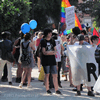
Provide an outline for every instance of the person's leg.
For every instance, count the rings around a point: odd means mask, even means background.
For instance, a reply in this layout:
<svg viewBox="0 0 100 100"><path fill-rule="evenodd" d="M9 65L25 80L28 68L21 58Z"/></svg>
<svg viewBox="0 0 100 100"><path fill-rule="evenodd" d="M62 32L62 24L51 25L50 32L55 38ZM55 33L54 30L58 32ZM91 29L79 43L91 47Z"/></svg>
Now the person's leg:
<svg viewBox="0 0 100 100"><path fill-rule="evenodd" d="M7 81L8 72L7 69L7 62L4 66L2 79L3 80Z"/></svg>
<svg viewBox="0 0 100 100"><path fill-rule="evenodd" d="M49 74L47 74L45 75L46 81L45 82L46 90L49 90Z"/></svg>
<svg viewBox="0 0 100 100"><path fill-rule="evenodd" d="M28 84L27 86L30 86L31 78L31 76L32 68L28 68L28 72L27 76Z"/></svg>
<svg viewBox="0 0 100 100"><path fill-rule="evenodd" d="M49 78L50 66L43 66L45 74L45 81L46 91L50 90L49 89Z"/></svg>
<svg viewBox="0 0 100 100"><path fill-rule="evenodd" d="M37 65L40 73L41 67L40 69L41 65L41 62L40 57L37 57Z"/></svg>
<svg viewBox="0 0 100 100"><path fill-rule="evenodd" d="M60 76L61 64L61 62L58 62L58 83L59 87L63 87L61 85Z"/></svg>
<svg viewBox="0 0 100 100"><path fill-rule="evenodd" d="M52 74L53 78L53 85L54 83L55 91L59 90L58 89L58 85L57 74Z"/></svg>
<svg viewBox="0 0 100 100"><path fill-rule="evenodd" d="M55 64L54 66L50 66L50 68L53 78L53 83L55 88L56 94L61 94L61 93L58 89L58 85L57 72L57 68Z"/></svg>
<svg viewBox="0 0 100 100"><path fill-rule="evenodd" d="M0 79L1 79L3 71L4 66L6 63L6 61L5 60L1 60L0 58Z"/></svg>
<svg viewBox="0 0 100 100"><path fill-rule="evenodd" d="M80 89L80 85L76 86L77 88L77 93L74 95L79 96L81 95Z"/></svg>
<svg viewBox="0 0 100 100"><path fill-rule="evenodd" d="M50 68L53 78L53 82L55 89L56 92L58 89L58 84L57 73L57 69L55 64L54 66L50 66Z"/></svg>
<svg viewBox="0 0 100 100"><path fill-rule="evenodd" d="M88 94L86 95L91 96L95 96L92 91L91 88L92 87L87 87L88 91Z"/></svg>
<svg viewBox="0 0 100 100"><path fill-rule="evenodd" d="M11 72L12 64L8 61L7 62L8 75L8 79L9 85L11 83L12 85L12 70Z"/></svg>
<svg viewBox="0 0 100 100"><path fill-rule="evenodd" d="M67 81L68 80L67 77L67 73L65 76L66 79L63 81Z"/></svg>
<svg viewBox="0 0 100 100"><path fill-rule="evenodd" d="M50 70L49 81L49 88L54 88L53 79L51 72Z"/></svg>
<svg viewBox="0 0 100 100"><path fill-rule="evenodd" d="M80 85L78 85L77 88L78 91L80 91Z"/></svg>
<svg viewBox="0 0 100 100"><path fill-rule="evenodd" d="M69 78L70 86L73 85L72 81L72 77L71 68L69 65Z"/></svg>
<svg viewBox="0 0 100 100"><path fill-rule="evenodd" d="M27 68L23 68L23 70L21 82L23 85L24 82L28 71Z"/></svg>
<svg viewBox="0 0 100 100"><path fill-rule="evenodd" d="M23 70L23 68L21 68L21 64L19 62L18 64L17 75L16 82L20 82L19 83L21 82L21 78Z"/></svg>

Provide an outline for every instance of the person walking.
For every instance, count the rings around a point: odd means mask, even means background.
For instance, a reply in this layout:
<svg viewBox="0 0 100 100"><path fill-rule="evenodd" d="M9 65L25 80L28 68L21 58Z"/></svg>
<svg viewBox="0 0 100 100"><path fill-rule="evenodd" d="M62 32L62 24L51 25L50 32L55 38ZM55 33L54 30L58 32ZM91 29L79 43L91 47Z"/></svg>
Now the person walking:
<svg viewBox="0 0 100 100"><path fill-rule="evenodd" d="M11 53L13 49L12 42L11 41L7 39L7 37L10 32L6 31L1 33L2 37L2 42L0 42L0 48L2 52L4 52L3 49L3 48L7 50L7 52L10 52ZM3 59L4 57L2 54L4 53L0 54L2 55L0 61L0 69L1 67L0 78L1 78L4 65L7 63L8 77L9 86L10 85L12 85L12 74L11 70L12 66L12 63L8 61Z"/></svg>
<svg viewBox="0 0 100 100"><path fill-rule="evenodd" d="M24 36L24 42L22 42L20 46L21 46L22 54L23 56L23 49L27 48L27 53L29 56L31 61L30 62L28 65L23 61L24 62L21 62L23 70L21 82L19 85L20 88L22 88L24 82L26 78L26 76L28 81L27 88L31 87L30 83L31 81L31 72L33 67L35 67L33 56L33 50L35 50L34 44L33 43L31 39L31 34L30 33L26 33ZM24 51L25 51L25 50L24 49ZM21 57L22 57L22 56L21 55Z"/></svg>

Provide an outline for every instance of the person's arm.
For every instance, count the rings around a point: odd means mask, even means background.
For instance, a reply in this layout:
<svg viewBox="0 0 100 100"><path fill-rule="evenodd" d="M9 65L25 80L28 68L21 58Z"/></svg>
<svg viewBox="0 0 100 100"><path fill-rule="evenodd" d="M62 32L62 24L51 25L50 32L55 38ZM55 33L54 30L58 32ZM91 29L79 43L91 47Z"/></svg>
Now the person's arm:
<svg viewBox="0 0 100 100"><path fill-rule="evenodd" d="M55 55L56 53L56 51L46 51L44 47L42 49L42 53L45 55Z"/></svg>
<svg viewBox="0 0 100 100"><path fill-rule="evenodd" d="M71 39L68 45L72 45L77 41L76 37L74 40L71 32L69 35Z"/></svg>
<svg viewBox="0 0 100 100"><path fill-rule="evenodd" d="M29 46L33 49L31 50L35 50L34 43L32 42L30 42Z"/></svg>
<svg viewBox="0 0 100 100"><path fill-rule="evenodd" d="M19 41L20 38L19 38L16 40L15 41L13 45L13 47L18 48L21 46L16 46Z"/></svg>

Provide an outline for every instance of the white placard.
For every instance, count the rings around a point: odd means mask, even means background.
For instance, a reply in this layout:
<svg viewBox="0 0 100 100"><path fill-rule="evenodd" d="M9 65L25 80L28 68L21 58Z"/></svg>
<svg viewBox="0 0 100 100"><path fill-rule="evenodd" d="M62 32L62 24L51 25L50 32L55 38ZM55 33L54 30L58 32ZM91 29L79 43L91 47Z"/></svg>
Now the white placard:
<svg viewBox="0 0 100 100"><path fill-rule="evenodd" d="M65 15L66 19L65 17L66 21L66 30L67 30L71 29L75 27L75 15L74 6L70 6L72 7L65 8Z"/></svg>
<svg viewBox="0 0 100 100"><path fill-rule="evenodd" d="M72 77L73 84L76 86L81 84L82 80L85 82L82 84L86 84L86 86L94 86L95 83L98 77L98 67L99 67L97 63L96 62L94 54L95 52L95 47L90 46L92 45L86 46L88 45L79 46L79 45L77 46L73 45L69 45L67 46L68 54L69 58L71 67Z"/></svg>

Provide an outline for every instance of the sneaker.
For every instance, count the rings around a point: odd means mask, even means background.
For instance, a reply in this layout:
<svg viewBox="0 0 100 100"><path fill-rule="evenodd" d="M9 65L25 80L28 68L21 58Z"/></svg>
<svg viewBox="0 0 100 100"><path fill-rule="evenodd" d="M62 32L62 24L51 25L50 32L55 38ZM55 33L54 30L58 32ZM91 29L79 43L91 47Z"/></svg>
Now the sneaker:
<svg viewBox="0 0 100 100"><path fill-rule="evenodd" d="M71 91L77 91L77 87L76 87ZM83 88L81 86L80 90L83 91Z"/></svg>
<svg viewBox="0 0 100 100"><path fill-rule="evenodd" d="M51 94L53 93L49 90L47 90L47 94Z"/></svg>
<svg viewBox="0 0 100 100"><path fill-rule="evenodd" d="M72 84L70 84L70 87L74 87L74 85Z"/></svg>
<svg viewBox="0 0 100 100"><path fill-rule="evenodd" d="M77 91L77 90L76 86L72 91Z"/></svg>
<svg viewBox="0 0 100 100"><path fill-rule="evenodd" d="M22 88L23 84L21 83L20 82L19 87Z"/></svg>
<svg viewBox="0 0 100 100"><path fill-rule="evenodd" d="M59 87L62 88L61 84L58 84Z"/></svg>
<svg viewBox="0 0 100 100"><path fill-rule="evenodd" d="M88 96L93 96L94 97L95 96L92 91L89 91L88 94Z"/></svg>
<svg viewBox="0 0 100 100"><path fill-rule="evenodd" d="M9 82L9 85L12 85L12 82Z"/></svg>
<svg viewBox="0 0 100 100"><path fill-rule="evenodd" d="M96 95L100 95L100 93L96 92Z"/></svg>
<svg viewBox="0 0 100 100"><path fill-rule="evenodd" d="M78 92L74 95L76 96L80 96L81 95L80 91L76 91Z"/></svg>
<svg viewBox="0 0 100 100"><path fill-rule="evenodd" d="M1 81L3 82L7 82L9 80L7 78L5 79L2 78Z"/></svg>
<svg viewBox="0 0 100 100"><path fill-rule="evenodd" d="M62 95L62 93L58 90L57 89L56 94L58 94Z"/></svg>

